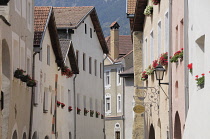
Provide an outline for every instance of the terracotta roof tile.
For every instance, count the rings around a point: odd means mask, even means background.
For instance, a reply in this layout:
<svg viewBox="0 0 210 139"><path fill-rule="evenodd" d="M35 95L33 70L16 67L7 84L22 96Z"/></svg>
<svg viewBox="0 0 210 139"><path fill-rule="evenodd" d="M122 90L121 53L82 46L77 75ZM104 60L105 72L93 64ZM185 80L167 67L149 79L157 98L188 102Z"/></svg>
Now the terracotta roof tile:
<svg viewBox="0 0 210 139"><path fill-rule="evenodd" d="M130 35L120 35L119 38L119 55L125 55L131 51L132 49L133 51L133 46L132 42L131 37ZM106 37L106 40L108 48L110 49L110 36Z"/></svg>
<svg viewBox="0 0 210 139"><path fill-rule="evenodd" d="M77 27L80 22L84 17L85 19L85 16L95 7L91 6L84 6L82 7L53 7L54 12L55 14L56 20L56 24L58 28L67 27L74 28L72 27Z"/></svg>
<svg viewBox="0 0 210 139"><path fill-rule="evenodd" d="M135 13L136 1L138 0L127 0L127 14L134 14Z"/></svg>
<svg viewBox="0 0 210 139"><path fill-rule="evenodd" d="M48 20L50 9L53 7L48 6L50 7L35 7L34 10L34 45L39 45L42 37L42 35L44 31L45 27L47 23L47 18Z"/></svg>

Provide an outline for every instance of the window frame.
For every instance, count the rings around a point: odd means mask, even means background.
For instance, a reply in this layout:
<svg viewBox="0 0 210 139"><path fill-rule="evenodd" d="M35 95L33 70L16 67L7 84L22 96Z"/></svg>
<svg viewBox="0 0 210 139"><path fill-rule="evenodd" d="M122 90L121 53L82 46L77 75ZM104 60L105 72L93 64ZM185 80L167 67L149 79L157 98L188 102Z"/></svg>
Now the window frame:
<svg viewBox="0 0 210 139"><path fill-rule="evenodd" d="M106 94L105 99L105 112L106 114L110 114L111 112L111 95L110 94ZM108 105L107 100L109 97L109 110L107 107L107 103Z"/></svg>

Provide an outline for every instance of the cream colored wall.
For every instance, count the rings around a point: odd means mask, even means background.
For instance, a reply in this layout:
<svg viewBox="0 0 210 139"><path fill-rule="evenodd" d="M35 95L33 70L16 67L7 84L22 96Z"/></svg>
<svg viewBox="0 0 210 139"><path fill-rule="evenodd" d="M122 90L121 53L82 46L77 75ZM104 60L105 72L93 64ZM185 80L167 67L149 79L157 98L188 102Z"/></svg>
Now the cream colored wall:
<svg viewBox="0 0 210 139"><path fill-rule="evenodd" d="M150 76L149 77L147 83L145 80L144 85L144 86L153 87L160 91L158 106L159 104L159 111L156 111L157 107L155 107L156 103L153 103L153 106L150 111L149 111L145 113L147 126L146 128L148 130L144 132L148 133L146 137L149 137L149 129L151 124L153 124L155 131L155 135L156 139L167 138L167 132L169 129L169 121L168 110L169 112L168 106L169 102L167 97L158 85L158 81L155 79L154 75ZM145 65L153 64L150 62L152 61L149 52L151 51L150 46L150 34L153 30L153 36L154 40L153 44L154 60L160 57L158 54L158 22L161 21L161 49L161 53L163 53L165 49L164 47L165 45L164 26L165 28L165 14L168 10L168 6L169 4L167 0L161 0L160 4L158 5L153 5L153 14L150 16L145 16L145 20L143 36L144 44L147 37L147 45L148 51L147 55L148 63L144 63L144 68L148 68ZM165 75L164 76L164 80L160 82L168 82L168 71L167 67L163 67L167 70ZM161 85L168 96L168 89L166 85ZM159 128L158 124L159 126L158 120L160 119L161 128ZM151 102L146 96L145 101ZM150 2L149 0L148 5L152 5L152 4L151 0ZM146 108L145 106L146 110L150 109L147 105ZM148 88L147 92L148 94L150 90Z"/></svg>

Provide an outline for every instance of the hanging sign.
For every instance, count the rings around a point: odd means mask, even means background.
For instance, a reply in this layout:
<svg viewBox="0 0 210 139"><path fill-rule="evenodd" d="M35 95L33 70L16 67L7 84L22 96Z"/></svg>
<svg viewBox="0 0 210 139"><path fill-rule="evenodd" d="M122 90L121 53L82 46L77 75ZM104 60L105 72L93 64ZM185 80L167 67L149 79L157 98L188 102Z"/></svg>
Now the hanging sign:
<svg viewBox="0 0 210 139"><path fill-rule="evenodd" d="M145 107L141 105L136 105L133 109L134 112L137 113L141 113L145 111Z"/></svg>

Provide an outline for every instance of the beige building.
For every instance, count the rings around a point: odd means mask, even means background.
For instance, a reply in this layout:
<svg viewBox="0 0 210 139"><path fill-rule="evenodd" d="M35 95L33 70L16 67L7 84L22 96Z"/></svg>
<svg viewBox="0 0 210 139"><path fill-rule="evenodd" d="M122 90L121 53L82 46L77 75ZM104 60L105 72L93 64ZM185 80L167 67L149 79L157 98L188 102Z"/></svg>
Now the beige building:
<svg viewBox="0 0 210 139"><path fill-rule="evenodd" d="M31 0L26 1L22 0L8 1L10 0L5 0L0 2L0 63L0 80L1 98L0 123L1 127L0 132L0 138L2 139L13 138L11 139L24 138L28 138L29 130L30 108L31 102L30 104L31 92L32 88L27 86L26 83L21 80L19 74L18 76L14 75L15 71L19 68L23 70L32 77L32 65L33 43L33 8L34 2Z"/></svg>
<svg viewBox="0 0 210 139"><path fill-rule="evenodd" d="M127 36L119 35L119 25L117 22L113 22L110 27L110 36L106 38L108 47L110 51L109 50L110 56L109 54L104 63L104 74L105 96L105 126L106 130L105 131L107 139L121 139L131 138L132 134L132 125L133 117L132 113L133 85L133 54L132 47L131 36ZM125 78L121 78L120 75L124 77Z"/></svg>
<svg viewBox="0 0 210 139"><path fill-rule="evenodd" d="M170 51L168 46L169 42L169 5L168 0L162 0L157 3L153 3L152 1L132 0L129 0L127 6L127 15L130 20L131 30L133 35L134 57L134 85L136 88L135 92L135 96L143 99L139 100L136 100L136 105L139 104L145 106L145 111L143 115L136 114L136 120L134 124L134 134L133 138L148 138L152 139L156 138L163 139L169 138L169 101L168 86L159 84L154 74L154 69L158 64L162 64L166 71L164 75L164 80L160 82L169 82L169 74L168 69L171 67L167 65L168 58L166 52ZM144 16L144 12L147 6L152 6L152 10L148 9L149 13L148 11ZM160 59L164 57L165 60ZM149 66L152 67L150 70ZM141 100L144 99L144 101Z"/></svg>

